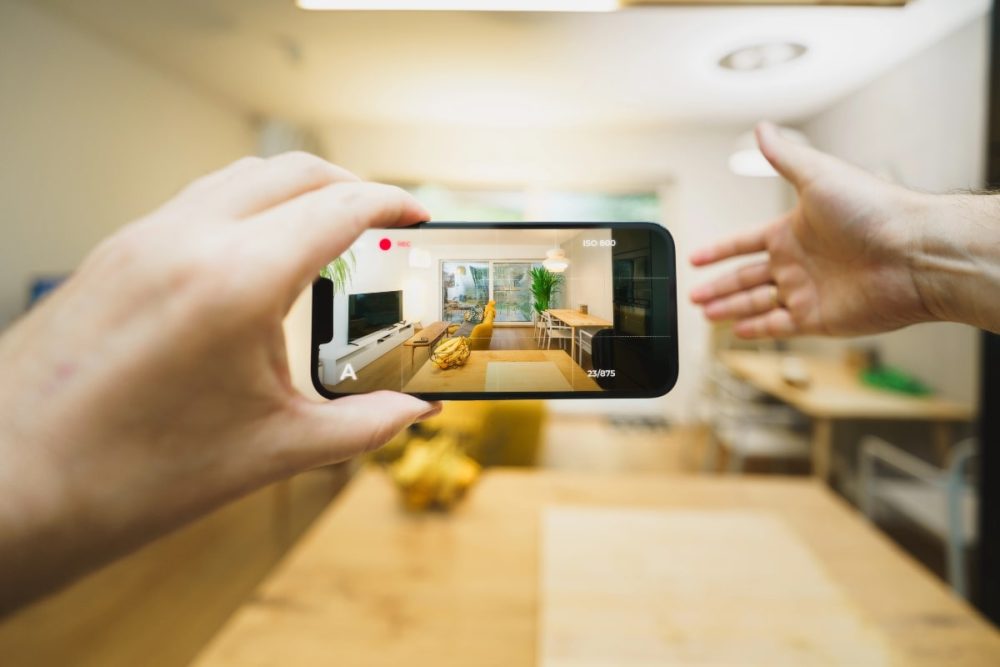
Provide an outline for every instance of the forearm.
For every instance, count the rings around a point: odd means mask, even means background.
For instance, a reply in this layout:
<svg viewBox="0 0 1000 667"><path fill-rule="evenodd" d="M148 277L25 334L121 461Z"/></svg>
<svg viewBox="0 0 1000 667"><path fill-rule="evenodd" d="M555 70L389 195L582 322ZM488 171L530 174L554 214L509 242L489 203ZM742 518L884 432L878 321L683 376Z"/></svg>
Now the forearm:
<svg viewBox="0 0 1000 667"><path fill-rule="evenodd" d="M920 196L922 212L917 223L919 236L913 245L910 262L914 282L927 310L935 319L965 323L994 332L1000 332L1000 195L947 195L943 196Z"/></svg>

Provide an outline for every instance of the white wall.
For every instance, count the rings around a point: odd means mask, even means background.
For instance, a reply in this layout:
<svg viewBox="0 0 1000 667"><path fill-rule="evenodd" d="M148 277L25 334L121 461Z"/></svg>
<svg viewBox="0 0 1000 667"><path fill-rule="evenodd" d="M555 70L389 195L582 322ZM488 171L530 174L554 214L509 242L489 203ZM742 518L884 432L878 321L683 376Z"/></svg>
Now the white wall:
<svg viewBox="0 0 1000 667"><path fill-rule="evenodd" d="M933 192L982 187L984 183L989 29L988 18L979 19L805 123L803 129L814 145L907 186ZM924 324L870 339L880 347L885 361L908 370L948 396L974 403L978 392L978 332L970 327L951 324Z"/></svg>
<svg viewBox="0 0 1000 667"><path fill-rule="evenodd" d="M685 259L690 250L729 232L768 221L788 206L787 188L779 180L738 178L728 171L727 158L744 127L707 129L686 127L561 129L421 127L344 124L326 128L322 133L326 155L366 177L406 183L421 182L500 188L562 188L604 191L649 189L662 192L664 207L663 224L673 233L678 252L680 379L674 391L665 398L648 401L560 401L553 409L569 411L665 414L680 421L696 420L708 349L708 326L699 312L689 304L685 295L695 282L713 274L709 271L694 273Z"/></svg>
<svg viewBox="0 0 1000 667"><path fill-rule="evenodd" d="M249 118L60 18L19 0L4 0L0 5L0 150L3 161L0 187L0 328L23 311L30 277L40 274L64 274L72 270L92 246L119 226L159 205L192 179L254 150L255 138Z"/></svg>
<svg viewBox="0 0 1000 667"><path fill-rule="evenodd" d="M583 240L608 240L612 237L610 230L584 230L561 245L569 260L569 265L565 272L565 293L564 307L576 310L582 303L587 305L589 314L613 322L612 259L612 248L597 246L583 247Z"/></svg>

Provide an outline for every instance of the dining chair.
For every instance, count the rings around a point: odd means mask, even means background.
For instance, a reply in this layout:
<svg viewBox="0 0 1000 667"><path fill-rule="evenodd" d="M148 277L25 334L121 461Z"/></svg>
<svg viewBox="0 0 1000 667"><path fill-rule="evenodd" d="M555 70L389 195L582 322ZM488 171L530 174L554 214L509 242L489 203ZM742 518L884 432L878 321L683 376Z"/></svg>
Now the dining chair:
<svg viewBox="0 0 1000 667"><path fill-rule="evenodd" d="M561 341L571 341L573 336L573 332L571 327L560 322L557 324L555 319L546 311L546 349L550 349L552 340L557 339Z"/></svg>
<svg viewBox="0 0 1000 667"><path fill-rule="evenodd" d="M534 311L533 315L534 337L539 348L541 348L546 335L546 318L548 314L546 310L541 313Z"/></svg>
<svg viewBox="0 0 1000 667"><path fill-rule="evenodd" d="M589 330L582 327L578 332L577 348L578 354L578 358L577 362L582 368L583 354L586 350L587 354L592 354L592 348L593 338L596 330Z"/></svg>
<svg viewBox="0 0 1000 667"><path fill-rule="evenodd" d="M961 597L969 598L969 584L966 562L967 549L975 545L978 538L978 501L976 490L977 447L975 438L964 439L952 449L948 466L940 468L878 437L869 435L861 439L859 467L861 487L860 506L867 517L875 523L885 518L886 509L903 516L941 540L945 548L947 580Z"/></svg>
<svg viewBox="0 0 1000 667"><path fill-rule="evenodd" d="M731 473L743 473L747 459L762 459L773 463L781 461L809 461L811 443L806 433L808 422L789 406L773 403L767 395L732 375L728 370L716 365L708 373L709 400L705 402L710 428L710 446L704 464L705 471L716 469L718 462L718 452L726 453L728 460L727 470Z"/></svg>

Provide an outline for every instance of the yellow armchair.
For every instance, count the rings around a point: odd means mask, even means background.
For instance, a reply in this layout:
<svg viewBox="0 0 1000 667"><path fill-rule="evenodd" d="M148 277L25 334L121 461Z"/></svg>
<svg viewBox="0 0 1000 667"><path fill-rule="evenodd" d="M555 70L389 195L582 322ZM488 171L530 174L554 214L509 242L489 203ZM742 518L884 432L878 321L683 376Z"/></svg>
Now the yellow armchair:
<svg viewBox="0 0 1000 667"><path fill-rule="evenodd" d="M491 344L493 329L493 324L496 312L495 306L495 302L491 300L487 304L484 310L484 318L482 322L474 327L470 333L469 338L470 348L473 350L488 350Z"/></svg>

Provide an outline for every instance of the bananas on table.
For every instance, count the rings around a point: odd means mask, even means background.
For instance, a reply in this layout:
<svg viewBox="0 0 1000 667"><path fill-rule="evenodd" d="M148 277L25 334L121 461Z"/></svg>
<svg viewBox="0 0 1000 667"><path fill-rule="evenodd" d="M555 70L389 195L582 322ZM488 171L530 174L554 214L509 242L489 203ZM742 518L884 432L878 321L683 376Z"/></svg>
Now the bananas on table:
<svg viewBox="0 0 1000 667"><path fill-rule="evenodd" d="M440 434L429 440L414 438L407 446L403 456L392 464L389 469L392 478L401 492L405 507L414 510L421 510L433 507L448 509L458 502L478 478L481 468L476 462L461 451L454 437L444 434Z"/></svg>
<svg viewBox="0 0 1000 667"><path fill-rule="evenodd" d="M468 341L465 337L459 336L444 341L435 348L430 357L431 361L443 370L463 365L470 355L470 347Z"/></svg>

